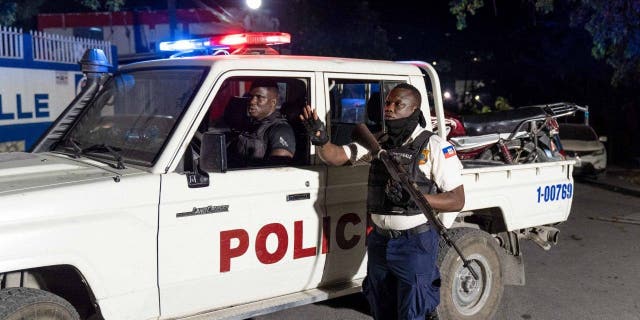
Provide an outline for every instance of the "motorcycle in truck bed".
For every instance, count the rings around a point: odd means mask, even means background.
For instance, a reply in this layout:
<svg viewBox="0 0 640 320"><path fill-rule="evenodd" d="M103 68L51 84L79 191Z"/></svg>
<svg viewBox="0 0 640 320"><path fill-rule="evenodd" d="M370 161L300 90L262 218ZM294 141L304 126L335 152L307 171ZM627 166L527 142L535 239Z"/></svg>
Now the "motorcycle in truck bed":
<svg viewBox="0 0 640 320"><path fill-rule="evenodd" d="M429 65L339 58L262 55L205 56L142 62L121 67L115 74L105 73L96 54L86 56L87 85L30 152L0 154L0 319L22 312L36 314L56 304L57 319L240 319L357 292L366 273L366 196L368 163L329 168L320 161L297 120L301 108L310 103L324 117L334 144L349 143L353 126L364 124L372 131L383 129L381 100L397 83L411 83L425 96L433 88L435 115L445 127L437 73ZM437 311L443 319L490 319L500 303L504 285L524 284L524 265L519 241L532 240L547 250L558 238L557 224L567 220L573 196L572 160L539 163L467 167L462 171L467 200L462 212L439 213L450 237L470 261L478 280L464 267L457 253L442 244L439 262L442 278L441 303ZM243 167L226 157L226 142L247 125L245 95L253 82L266 79L277 82L281 96L280 111L296 132L296 150L292 164ZM429 99L423 99L422 112L430 113Z"/></svg>

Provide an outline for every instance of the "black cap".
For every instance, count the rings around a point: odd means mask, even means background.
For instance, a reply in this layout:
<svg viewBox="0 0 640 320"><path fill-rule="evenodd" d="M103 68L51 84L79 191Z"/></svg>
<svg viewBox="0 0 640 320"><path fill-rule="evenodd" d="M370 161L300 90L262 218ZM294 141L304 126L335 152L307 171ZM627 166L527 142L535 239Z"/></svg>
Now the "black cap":
<svg viewBox="0 0 640 320"><path fill-rule="evenodd" d="M258 87L265 87L270 88L268 87L274 88L278 88L277 82L271 79L265 78L260 78L255 80L254 80L251 85L251 89Z"/></svg>

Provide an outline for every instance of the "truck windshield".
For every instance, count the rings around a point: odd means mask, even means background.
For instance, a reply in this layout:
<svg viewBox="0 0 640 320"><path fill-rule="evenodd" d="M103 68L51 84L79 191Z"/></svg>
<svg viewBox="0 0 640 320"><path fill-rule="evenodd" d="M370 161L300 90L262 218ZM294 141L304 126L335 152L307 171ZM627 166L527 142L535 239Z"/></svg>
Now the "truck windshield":
<svg viewBox="0 0 640 320"><path fill-rule="evenodd" d="M114 160L114 151L125 162L151 167L156 159L181 116L204 78L205 68L173 68L172 69L138 70L124 72L117 74L105 84L92 103L88 105L71 130L56 148L59 151L71 151L76 155L80 154L110 160Z"/></svg>

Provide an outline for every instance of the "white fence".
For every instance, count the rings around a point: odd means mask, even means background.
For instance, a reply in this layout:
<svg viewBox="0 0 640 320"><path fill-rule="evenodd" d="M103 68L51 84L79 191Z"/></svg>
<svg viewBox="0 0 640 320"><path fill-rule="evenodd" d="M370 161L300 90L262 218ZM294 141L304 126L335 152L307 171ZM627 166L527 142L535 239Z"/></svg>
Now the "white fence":
<svg viewBox="0 0 640 320"><path fill-rule="evenodd" d="M0 26L0 58L7 58L22 59L24 54L23 38L23 34L21 29L17 28Z"/></svg>
<svg viewBox="0 0 640 320"><path fill-rule="evenodd" d="M86 48L98 48L103 50L113 68L117 70L117 50L109 42L36 32L25 32L18 28L0 26L0 152L28 150L47 129L79 92L83 75L79 63Z"/></svg>
<svg viewBox="0 0 640 320"><path fill-rule="evenodd" d="M37 31L31 31L30 34L32 38L33 48L33 57L34 61L38 61L64 63L78 63L86 49L91 48L95 48L102 49L107 57L108 61L112 63L111 50L111 43L107 41L103 41L51 34Z"/></svg>
<svg viewBox="0 0 640 320"><path fill-rule="evenodd" d="M0 58L19 59L23 59L41 62L72 64L77 64L80 60L85 50L89 48L95 48L102 49L107 57L108 61L113 65L112 46L109 41L105 41L52 34L36 31L31 31L26 35L21 29L17 28L0 26Z"/></svg>

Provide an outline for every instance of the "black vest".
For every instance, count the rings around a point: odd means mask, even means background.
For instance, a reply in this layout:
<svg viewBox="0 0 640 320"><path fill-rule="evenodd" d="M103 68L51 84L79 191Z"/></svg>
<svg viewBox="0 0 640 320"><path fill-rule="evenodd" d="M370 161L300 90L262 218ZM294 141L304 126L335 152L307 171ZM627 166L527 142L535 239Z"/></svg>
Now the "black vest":
<svg viewBox="0 0 640 320"><path fill-rule="evenodd" d="M249 129L239 134L233 145L232 156L232 161L243 166L249 165L260 164L264 163L264 160L269 156L268 151L268 142L266 138L267 133L271 127L278 124L289 123L283 118L282 118L279 112L275 112L261 120L253 122L249 127Z"/></svg>
<svg viewBox="0 0 640 320"><path fill-rule="evenodd" d="M388 199L385 192L385 188L388 182L391 178L383 162L377 159L371 162L369 174L367 205L368 213L391 215L404 215L409 216L423 214L412 200L407 206L398 206ZM412 142L396 148L387 150L388 154L400 165L402 166L409 175L411 181L415 182L422 194L433 194L437 192L437 186L432 180L428 179L424 173L419 169L419 162L422 155L422 150L427 146L429 139L434 133L425 130L416 137Z"/></svg>

